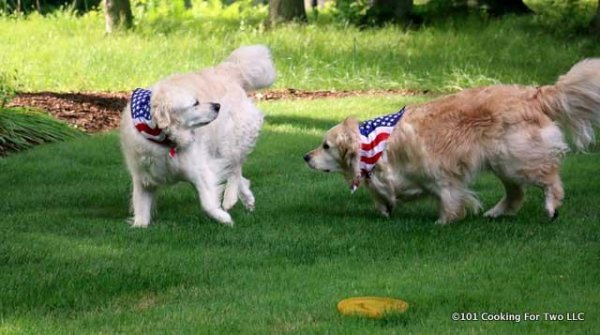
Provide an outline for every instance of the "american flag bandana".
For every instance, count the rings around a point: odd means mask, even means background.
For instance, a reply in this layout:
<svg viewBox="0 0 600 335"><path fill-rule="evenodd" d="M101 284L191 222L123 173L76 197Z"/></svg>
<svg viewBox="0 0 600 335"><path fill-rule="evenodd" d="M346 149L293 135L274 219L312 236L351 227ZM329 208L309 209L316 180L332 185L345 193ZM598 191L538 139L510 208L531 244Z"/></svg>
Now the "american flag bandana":
<svg viewBox="0 0 600 335"><path fill-rule="evenodd" d="M405 106L401 110L393 114L378 117L374 119L362 122L359 127L361 143L360 154L360 168L362 176L369 176L374 167L383 154L387 141L395 126L399 122L405 111Z"/></svg>
<svg viewBox="0 0 600 335"><path fill-rule="evenodd" d="M132 93L130 107L131 105L131 116L135 127L141 135L147 139L156 143L170 147L169 154L172 158L175 154L175 148L173 142L167 137L165 132L157 126L152 117L150 111L150 103L152 91L140 88L136 88Z"/></svg>

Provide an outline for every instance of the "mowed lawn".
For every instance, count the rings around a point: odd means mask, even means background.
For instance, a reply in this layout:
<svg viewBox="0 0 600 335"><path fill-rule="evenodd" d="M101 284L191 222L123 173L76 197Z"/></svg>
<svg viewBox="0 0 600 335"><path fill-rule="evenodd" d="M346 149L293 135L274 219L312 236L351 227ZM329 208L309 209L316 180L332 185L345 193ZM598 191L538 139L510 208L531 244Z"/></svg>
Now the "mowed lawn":
<svg viewBox="0 0 600 335"><path fill-rule="evenodd" d="M249 215L239 204L231 211L236 224L232 230L206 218L190 185L181 184L159 192L154 224L146 230L128 227L130 180L120 155L117 132L94 135L81 140L45 145L0 160L0 334L40 333L189 333L255 334L310 333L355 334L380 333L415 334L527 334L595 333L600 325L598 312L600 267L599 145L586 154L568 154L562 173L567 195L558 220L549 223L544 214L542 192L529 188L525 204L517 217L495 220L474 216L449 226L434 225L437 204L430 199L401 205L389 220L378 215L365 189L351 196L340 175L314 173L305 166L301 155L320 144L322 132L350 113L364 118L394 111L405 104L426 100L431 97L386 96L260 103L268 117L257 147L245 166L245 175L250 178L257 201L256 211ZM387 296L405 299L411 305L407 314L377 321L339 316L335 306L342 298L367 295ZM451 321L454 312L540 314L540 321L503 322L499 321ZM492 176L484 173L474 186L487 209L503 195L500 183ZM544 321L544 313L584 313L585 321Z"/></svg>

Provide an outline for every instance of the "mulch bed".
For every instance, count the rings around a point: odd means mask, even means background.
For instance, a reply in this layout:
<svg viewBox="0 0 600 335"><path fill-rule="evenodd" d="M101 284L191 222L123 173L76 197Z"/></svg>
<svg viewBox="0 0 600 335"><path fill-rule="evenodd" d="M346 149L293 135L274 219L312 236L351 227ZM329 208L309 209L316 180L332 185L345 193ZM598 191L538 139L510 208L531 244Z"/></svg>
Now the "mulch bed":
<svg viewBox="0 0 600 335"><path fill-rule="evenodd" d="M60 93L50 92L38 92L34 93L20 93L9 103L8 107L33 107L46 111L57 118L73 125L78 128L90 133L112 130L118 127L121 112L128 102L130 92L119 92L115 93L99 92ZM250 96L256 100L265 101L287 99L311 99L334 98L367 95L412 95L429 93L403 90L368 90L352 91L348 90L338 91L329 90L313 91L291 89L254 92Z"/></svg>

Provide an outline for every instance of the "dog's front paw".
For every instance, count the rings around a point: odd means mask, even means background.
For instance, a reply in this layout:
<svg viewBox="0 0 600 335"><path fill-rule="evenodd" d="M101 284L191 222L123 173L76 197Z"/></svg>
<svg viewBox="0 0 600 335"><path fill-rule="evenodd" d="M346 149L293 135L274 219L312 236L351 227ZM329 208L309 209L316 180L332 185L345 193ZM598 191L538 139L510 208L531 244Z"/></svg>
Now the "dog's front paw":
<svg viewBox="0 0 600 335"><path fill-rule="evenodd" d="M240 195L240 199L245 208L250 212L253 212L255 208L255 198L251 190L250 189L250 180L246 179L247 178L242 178L241 186L242 184Z"/></svg>
<svg viewBox="0 0 600 335"><path fill-rule="evenodd" d="M493 219L497 218L502 215L502 213L498 213L500 212L495 209L497 208L492 208L484 213L483 216L489 218Z"/></svg>
<svg viewBox="0 0 600 335"><path fill-rule="evenodd" d="M439 217L435 222L436 225L447 225L451 223L452 221L451 219L447 218L443 218Z"/></svg>
<svg viewBox="0 0 600 335"><path fill-rule="evenodd" d="M138 218L133 218L129 220L128 220L132 228L147 228L149 224L149 220L146 220Z"/></svg>
<svg viewBox="0 0 600 335"><path fill-rule="evenodd" d="M220 209L216 209L216 210L211 211L208 213L211 217L224 225L229 227L233 227L234 223L230 215L230 214L225 211Z"/></svg>
<svg viewBox="0 0 600 335"><path fill-rule="evenodd" d="M250 194L250 195L243 196L241 199L244 206L249 212L253 212L255 208L255 200L254 196Z"/></svg>
<svg viewBox="0 0 600 335"><path fill-rule="evenodd" d="M379 203L378 202L377 207L379 211L385 218L389 218L391 214L392 209L391 206L386 205L386 204Z"/></svg>

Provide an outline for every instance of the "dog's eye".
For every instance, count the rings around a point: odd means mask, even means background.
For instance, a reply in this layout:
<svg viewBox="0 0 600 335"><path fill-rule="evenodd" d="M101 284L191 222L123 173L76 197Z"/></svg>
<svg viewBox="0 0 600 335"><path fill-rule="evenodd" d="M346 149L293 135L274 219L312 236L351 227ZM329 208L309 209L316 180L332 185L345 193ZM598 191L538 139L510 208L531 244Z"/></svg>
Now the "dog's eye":
<svg viewBox="0 0 600 335"><path fill-rule="evenodd" d="M199 105L200 104L198 100L197 99L193 105L193 107L195 107Z"/></svg>
<svg viewBox="0 0 600 335"><path fill-rule="evenodd" d="M328 150L330 147L327 143L323 143L323 146L322 146L324 150Z"/></svg>

